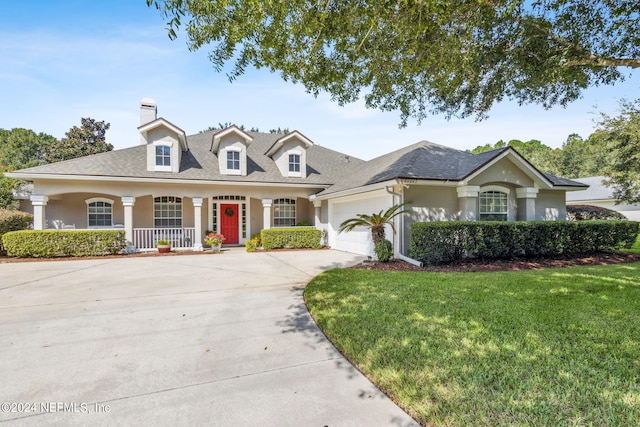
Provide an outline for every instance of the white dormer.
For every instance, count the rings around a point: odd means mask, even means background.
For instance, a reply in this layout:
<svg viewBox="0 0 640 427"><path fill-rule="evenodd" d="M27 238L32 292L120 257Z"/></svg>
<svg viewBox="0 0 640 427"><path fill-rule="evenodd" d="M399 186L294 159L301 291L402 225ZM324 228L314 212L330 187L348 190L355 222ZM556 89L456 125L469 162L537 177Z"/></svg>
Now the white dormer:
<svg viewBox="0 0 640 427"><path fill-rule="evenodd" d="M141 135L141 142L147 145L147 171L170 172L177 173L179 171L182 153L188 151L188 147L185 132L175 125L163 118L155 118L155 102L149 98L144 98L141 103L141 122L152 120L142 124L138 129Z"/></svg>
<svg viewBox="0 0 640 427"><path fill-rule="evenodd" d="M221 174L247 176L247 148L253 139L251 135L234 125L214 134L213 137L211 150L218 157L219 163L219 169Z"/></svg>
<svg viewBox="0 0 640 427"><path fill-rule="evenodd" d="M300 178L306 178L306 168L307 170L306 153L307 149L313 146L313 142L297 130L295 130L278 139L269 149L265 154L273 159L280 171L283 177Z"/></svg>

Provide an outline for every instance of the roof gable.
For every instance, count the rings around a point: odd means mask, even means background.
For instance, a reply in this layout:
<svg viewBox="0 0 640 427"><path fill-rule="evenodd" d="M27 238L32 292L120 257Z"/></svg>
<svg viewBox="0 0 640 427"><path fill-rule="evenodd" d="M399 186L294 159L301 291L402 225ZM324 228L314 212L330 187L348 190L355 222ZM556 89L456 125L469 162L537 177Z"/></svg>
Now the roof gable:
<svg viewBox="0 0 640 427"><path fill-rule="evenodd" d="M312 141L300 132L297 129L277 139L269 149L264 153L271 158L286 142L293 140L299 141L307 149L314 145Z"/></svg>
<svg viewBox="0 0 640 427"><path fill-rule="evenodd" d="M212 140L211 151L215 154L217 154L222 140L224 137L232 134L236 134L245 141L245 145L249 145L253 141L253 137L251 135L235 125L231 126L216 132L212 136Z"/></svg>
<svg viewBox="0 0 640 427"><path fill-rule="evenodd" d="M158 128L163 127L176 134L178 137L182 151L186 151L189 149L185 132L180 128L167 120L163 118L159 118L138 127L139 132L146 138L148 133Z"/></svg>

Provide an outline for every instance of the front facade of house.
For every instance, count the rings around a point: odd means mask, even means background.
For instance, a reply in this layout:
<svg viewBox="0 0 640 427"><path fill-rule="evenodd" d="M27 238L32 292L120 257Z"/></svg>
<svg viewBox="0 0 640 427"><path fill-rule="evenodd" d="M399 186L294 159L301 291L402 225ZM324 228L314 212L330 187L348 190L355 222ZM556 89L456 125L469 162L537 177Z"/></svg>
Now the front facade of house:
<svg viewBox="0 0 640 427"><path fill-rule="evenodd" d="M565 192L587 188L584 184L542 174L510 147L475 155L424 141L367 162L317 145L298 131L282 134L247 132L234 126L218 131L205 132L187 137L182 129L163 118L157 118L155 101L145 98L140 105L140 143L134 147L12 172L9 176L33 182L31 198L35 228L123 228L128 241L139 250L153 249L158 239L170 239L174 247L201 250L205 230L214 230L224 234L227 245L242 244L263 228L311 225L326 231L329 245L338 249L369 255L373 254L370 235L366 229L338 234L339 223L358 214L384 211L396 203L411 201L412 216L397 218L397 235L388 234L398 254L407 252L409 226L412 221L471 220L482 219L505 220L552 220L565 218Z"/></svg>

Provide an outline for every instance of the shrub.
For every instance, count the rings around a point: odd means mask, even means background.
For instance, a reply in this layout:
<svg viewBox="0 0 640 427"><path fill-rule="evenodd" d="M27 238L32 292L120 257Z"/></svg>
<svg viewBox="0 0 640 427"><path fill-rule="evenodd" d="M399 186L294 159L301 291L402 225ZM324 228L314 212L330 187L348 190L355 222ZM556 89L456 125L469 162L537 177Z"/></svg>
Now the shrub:
<svg viewBox="0 0 640 427"><path fill-rule="evenodd" d="M578 221L583 220L626 220L627 218L622 214L620 212L602 207L589 205L566 205L567 215L567 220L574 220Z"/></svg>
<svg viewBox="0 0 640 427"><path fill-rule="evenodd" d="M638 234L638 223L627 221L557 221L523 222L478 222L437 222L415 223L411 225L409 256L426 264L434 264L460 261L464 258L499 259L522 257L547 257L570 256L593 253L611 249L628 248L632 246Z"/></svg>
<svg viewBox="0 0 640 427"><path fill-rule="evenodd" d="M393 254L393 245L389 240L385 239L378 242L375 246L374 250L377 257L379 261L384 262L388 262L392 258Z"/></svg>
<svg viewBox="0 0 640 427"><path fill-rule="evenodd" d="M273 228L271 229L265 229L261 231L261 237L262 245L265 250L270 250L280 248L321 248L321 231L314 228Z"/></svg>
<svg viewBox="0 0 640 427"><path fill-rule="evenodd" d="M27 229L31 224L33 220L33 216L27 213L15 210L0 209L0 255L4 255L6 253L2 243L2 235L9 232Z"/></svg>
<svg viewBox="0 0 640 427"><path fill-rule="evenodd" d="M6 233L2 237L3 243L9 256L22 257L53 257L76 256L91 256L113 254L117 254L126 247L125 234L124 230L23 230Z"/></svg>
<svg viewBox="0 0 640 427"><path fill-rule="evenodd" d="M257 240L253 239L252 239L245 241L245 247L247 252L252 252L256 251L258 247Z"/></svg>

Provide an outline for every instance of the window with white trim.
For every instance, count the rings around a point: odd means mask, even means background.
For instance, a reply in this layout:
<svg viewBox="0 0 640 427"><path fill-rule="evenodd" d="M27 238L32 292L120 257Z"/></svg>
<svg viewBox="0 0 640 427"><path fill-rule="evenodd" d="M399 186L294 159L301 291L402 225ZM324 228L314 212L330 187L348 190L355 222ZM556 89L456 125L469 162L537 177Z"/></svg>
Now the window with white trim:
<svg viewBox="0 0 640 427"><path fill-rule="evenodd" d="M489 221L507 221L508 217L508 194L504 192L492 190L479 193L480 220Z"/></svg>
<svg viewBox="0 0 640 427"><path fill-rule="evenodd" d="M275 199L273 203L274 215L273 214L274 227L288 227L295 226L296 221L295 208L295 199L282 198L280 199Z"/></svg>
<svg viewBox="0 0 640 427"><path fill-rule="evenodd" d="M155 165L158 166L171 167L171 147L166 145L155 145Z"/></svg>
<svg viewBox="0 0 640 427"><path fill-rule="evenodd" d="M240 152L238 151L233 151L229 150L228 152L227 150L227 172L230 173L240 173Z"/></svg>
<svg viewBox="0 0 640 427"><path fill-rule="evenodd" d="M289 154L289 172L292 173L300 173L300 155L298 154Z"/></svg>
<svg viewBox="0 0 640 427"><path fill-rule="evenodd" d="M182 228L182 200L180 197L168 196L154 197L154 228Z"/></svg>
<svg viewBox="0 0 640 427"><path fill-rule="evenodd" d="M113 201L108 199L91 199L86 201L87 203L88 227L90 228L113 227L113 219L112 215L113 209Z"/></svg>

